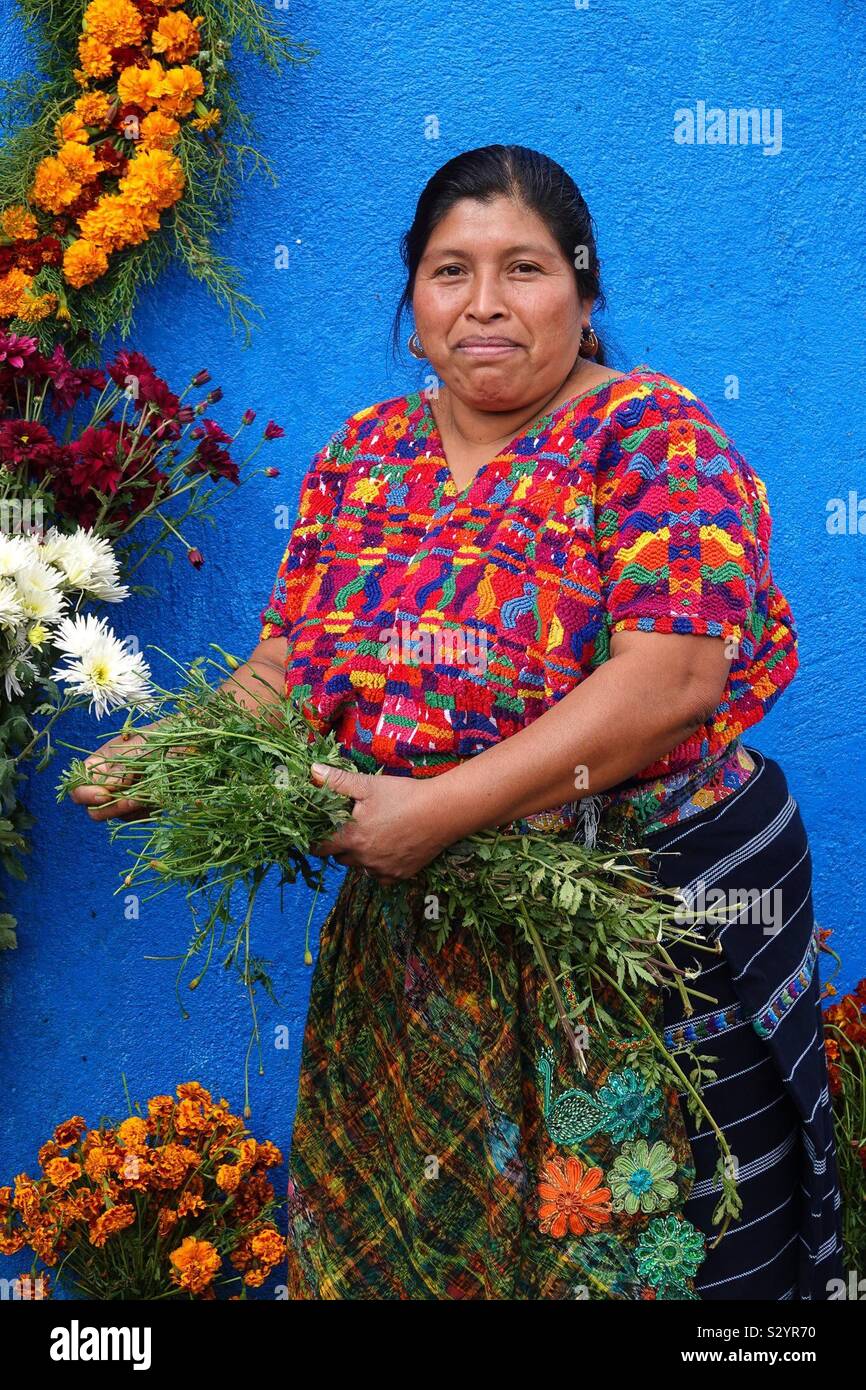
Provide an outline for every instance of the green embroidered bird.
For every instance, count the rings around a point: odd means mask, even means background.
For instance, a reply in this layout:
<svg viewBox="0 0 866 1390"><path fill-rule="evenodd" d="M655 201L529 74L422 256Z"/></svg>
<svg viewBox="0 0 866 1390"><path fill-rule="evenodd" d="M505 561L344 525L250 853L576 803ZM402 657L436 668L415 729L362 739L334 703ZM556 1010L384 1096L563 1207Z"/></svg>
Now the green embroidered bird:
<svg viewBox="0 0 866 1390"><path fill-rule="evenodd" d="M537 1069L543 1088L543 1112L548 1133L552 1141L559 1145L572 1145L583 1141L603 1128L610 1117L608 1109L587 1092L577 1089L562 1092L554 1102L552 1095L554 1056L547 1047L538 1058Z"/></svg>

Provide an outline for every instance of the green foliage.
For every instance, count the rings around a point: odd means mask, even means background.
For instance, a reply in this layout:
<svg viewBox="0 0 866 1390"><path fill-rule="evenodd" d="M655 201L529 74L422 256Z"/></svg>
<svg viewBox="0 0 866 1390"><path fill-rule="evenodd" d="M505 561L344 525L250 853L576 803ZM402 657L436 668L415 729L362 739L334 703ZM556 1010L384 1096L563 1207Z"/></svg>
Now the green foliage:
<svg viewBox="0 0 866 1390"><path fill-rule="evenodd" d="M267 687L255 710L239 703L230 687L212 688L210 670L230 671L202 658L184 671L180 690L167 693L144 726L127 719L122 765L105 769L111 787L122 771L124 784L113 796L128 796L131 778L147 818L110 823L110 837L130 846L131 865L124 871L121 888L144 887L151 898L175 885L184 885L194 918L194 933L180 969L179 981L193 957L205 956L190 985L197 987L215 954L239 976L253 1006L253 1041L258 1039L253 990L258 983L270 988L265 964L251 953L251 926L254 901L262 881L273 869L284 883L301 878L318 892L323 870L310 864L311 847L328 838L352 813L347 798L310 782L313 761L353 770L331 734L313 736L299 703ZM695 949L716 952L697 931L680 925L681 898L660 886L648 873L645 851L609 844L591 850L565 837L488 830L450 846L413 880L376 889L390 912L420 912L433 895L439 916L428 924L439 947L457 927L475 931L485 951L514 934L532 950L549 988L542 994L551 1020L560 1024L581 1063L574 1025L589 1017L602 1031L622 1028L599 1001L600 984L611 988L633 1008L636 1033L648 1044L635 1063L649 1079L672 1074L711 1123L724 1153L729 1152L697 1089L632 1001L637 985L675 983L690 1011L689 988L668 952L674 942L688 941ZM100 775L74 760L59 782L58 801L79 785L100 781ZM567 975L581 1002L569 1015L558 984ZM232 907L235 889L241 898L238 912Z"/></svg>

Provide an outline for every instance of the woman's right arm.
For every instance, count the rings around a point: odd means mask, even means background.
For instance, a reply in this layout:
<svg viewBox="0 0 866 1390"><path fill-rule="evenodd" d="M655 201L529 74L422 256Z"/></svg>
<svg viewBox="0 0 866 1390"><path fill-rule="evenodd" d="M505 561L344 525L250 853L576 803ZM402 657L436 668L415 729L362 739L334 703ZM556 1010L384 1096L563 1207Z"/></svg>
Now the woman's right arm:
<svg viewBox="0 0 866 1390"><path fill-rule="evenodd" d="M97 780L76 788L71 794L72 800L86 807L91 819L99 821L112 818L135 819L147 813L147 808L133 797L117 798L117 792L134 784L136 777L124 764L124 756L136 752L144 740L139 733L126 738L120 735L109 741L86 759L84 765ZM254 710L275 706L284 693L287 640L285 636L276 636L260 641L248 659L221 684L220 688L230 692L245 709Z"/></svg>

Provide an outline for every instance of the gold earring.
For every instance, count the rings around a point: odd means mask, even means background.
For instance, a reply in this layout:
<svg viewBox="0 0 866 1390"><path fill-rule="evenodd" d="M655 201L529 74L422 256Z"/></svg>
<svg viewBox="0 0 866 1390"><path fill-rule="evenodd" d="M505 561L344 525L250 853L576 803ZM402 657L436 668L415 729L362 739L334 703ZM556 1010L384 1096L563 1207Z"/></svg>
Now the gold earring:
<svg viewBox="0 0 866 1390"><path fill-rule="evenodd" d="M413 356L419 359L423 359L425 355L423 347L417 334L417 331L413 330L408 339L408 349ZM417 347L413 346L413 340Z"/></svg>
<svg viewBox="0 0 866 1390"><path fill-rule="evenodd" d="M599 341L590 323L583 331L582 338L579 350L579 355L588 358L594 358L599 350Z"/></svg>

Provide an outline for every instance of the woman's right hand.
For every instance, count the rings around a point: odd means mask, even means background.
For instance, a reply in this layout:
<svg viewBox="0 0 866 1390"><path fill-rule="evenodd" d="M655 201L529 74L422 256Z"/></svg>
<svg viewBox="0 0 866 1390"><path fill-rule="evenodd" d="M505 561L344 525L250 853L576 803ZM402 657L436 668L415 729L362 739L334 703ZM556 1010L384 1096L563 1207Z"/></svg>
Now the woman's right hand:
<svg viewBox="0 0 866 1390"><path fill-rule="evenodd" d="M88 814L93 820L101 821L113 818L132 820L148 815L148 806L132 797L117 797L118 791L133 785L138 775L124 764L125 757L138 752L145 741L140 733L134 733L128 737L119 734L83 761L93 780L72 790L70 794L72 800L87 807Z"/></svg>

